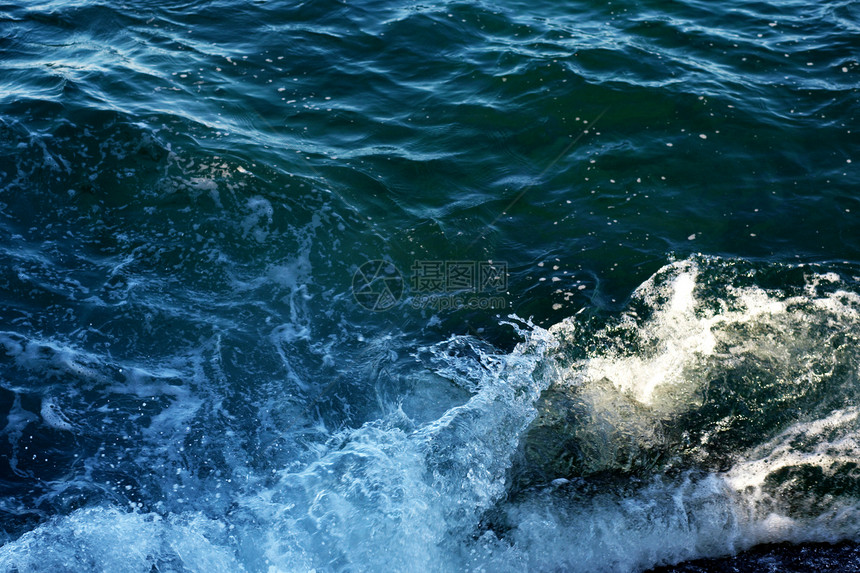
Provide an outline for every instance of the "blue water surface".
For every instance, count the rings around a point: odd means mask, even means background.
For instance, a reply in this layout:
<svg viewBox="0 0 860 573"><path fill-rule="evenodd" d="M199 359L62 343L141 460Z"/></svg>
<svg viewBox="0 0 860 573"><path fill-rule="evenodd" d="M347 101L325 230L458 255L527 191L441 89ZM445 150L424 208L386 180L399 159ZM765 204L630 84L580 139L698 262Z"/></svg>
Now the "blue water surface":
<svg viewBox="0 0 860 573"><path fill-rule="evenodd" d="M860 2L793 2L614 0L610 2L167 1L34 1L0 4L0 414L0 570L11 571L641 571L694 559L731 556L762 543L860 542L860 411L858 405L860 294L860 122Z"/></svg>

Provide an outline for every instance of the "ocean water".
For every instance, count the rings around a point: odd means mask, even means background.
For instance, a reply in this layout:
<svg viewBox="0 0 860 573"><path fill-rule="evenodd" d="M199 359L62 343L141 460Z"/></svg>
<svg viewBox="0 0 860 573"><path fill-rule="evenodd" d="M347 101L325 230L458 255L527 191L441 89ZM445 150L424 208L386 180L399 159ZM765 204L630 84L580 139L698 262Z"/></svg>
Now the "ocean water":
<svg viewBox="0 0 860 573"><path fill-rule="evenodd" d="M860 570L860 3L850 0L816 2L659 0L448 2L289 0L31 0L0 5L0 571L208 572L515 571L574 572Z"/></svg>

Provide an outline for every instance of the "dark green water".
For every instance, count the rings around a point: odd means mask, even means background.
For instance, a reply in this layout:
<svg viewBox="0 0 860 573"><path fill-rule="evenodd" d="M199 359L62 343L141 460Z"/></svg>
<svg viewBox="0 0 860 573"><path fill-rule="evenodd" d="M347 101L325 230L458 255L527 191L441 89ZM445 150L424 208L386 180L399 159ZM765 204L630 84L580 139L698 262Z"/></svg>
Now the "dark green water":
<svg viewBox="0 0 860 573"><path fill-rule="evenodd" d="M59 1L0 4L0 414L0 565L7 571L636 571L703 558L726 558L760 544L860 542L860 347L860 134L860 2L501 2ZM734 557L760 564L767 553ZM833 560L856 559L835 548Z"/></svg>

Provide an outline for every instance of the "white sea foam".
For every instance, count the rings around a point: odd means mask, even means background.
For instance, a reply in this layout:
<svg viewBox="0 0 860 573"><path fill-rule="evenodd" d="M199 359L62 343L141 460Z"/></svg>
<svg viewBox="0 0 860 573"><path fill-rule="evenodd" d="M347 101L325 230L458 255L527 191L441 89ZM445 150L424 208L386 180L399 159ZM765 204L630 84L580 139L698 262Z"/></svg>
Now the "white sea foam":
<svg viewBox="0 0 860 573"><path fill-rule="evenodd" d="M52 428L70 432L74 430L73 424L63 412L52 397L45 397L42 401L40 412L43 422Z"/></svg>
<svg viewBox="0 0 860 573"><path fill-rule="evenodd" d="M657 409L676 408L679 401L675 399L667 401L667 394L690 394L695 391L694 382L685 376L685 370L692 358L712 355L716 343L709 322L696 316L694 291L697 271L693 266L685 265L675 278L665 285L655 286L651 280L638 289L636 295L650 302L662 296L668 298L668 303L658 309L653 317L645 324L637 327L640 337L654 349L648 353L631 352L627 349L591 357L583 364L577 366L570 374L574 384L586 384L590 381L609 380L617 390L631 396L640 403ZM572 327L570 323L564 322L552 328L553 332L559 332Z"/></svg>
<svg viewBox="0 0 860 573"><path fill-rule="evenodd" d="M226 501L208 504L205 490L188 511L158 502L153 513L116 507L88 507L48 521L0 549L0 569L26 571L104 570L149 572L153 569L184 571L511 571L630 572L693 558L729 554L764 542L853 540L860 529L860 509L851 492L816 493L803 488L805 479L853 476L851 466L860 454L860 412L855 405L822 403L815 393L826 390L830 400L852 391L858 377L856 340L858 299L828 278L829 290L784 294L749 285L724 288L716 299L708 291L708 270L688 260L664 269L638 289L630 313L593 333L577 317L546 330L532 326L525 343L506 356L470 337L459 337L415 353L427 370L415 374L415 385L434 385L385 406L383 416L355 427L326 428L322 420L301 434L304 450L282 467L260 471L233 461L231 479L242 484L223 491ZM533 424L542 424L540 399L552 385L552 392L568 393L578 412L570 438L589 441L580 448L580 474L555 475L524 490L512 490L517 455ZM706 450L755 416L774 416L769 435L754 436L751 444L732 451L728 470L708 465ZM172 437L204 406L192 387L169 394L174 404L152 418L152 425ZM674 472L663 476L659 466L640 472L624 460L625 450L667 449ZM142 397L161 383L159 373L140 368L114 383L130 395ZM743 412L708 417L714 395L729 382L736 384L723 400L749 389ZM277 330L271 341L289 360L291 345L308 343L313 338L295 328ZM705 420L698 435L674 436L665 429L692 412ZM7 337L4 346L17 357L26 357L27 342ZM588 340L597 341L585 355L570 352L569 345ZM200 356L200 377L217 361ZM87 364L80 356L67 355L67 363ZM156 433L148 433L150 447L158 447ZM390 340L379 351L392 355ZM793 419L781 412L797 408Z"/></svg>
<svg viewBox="0 0 860 573"><path fill-rule="evenodd" d="M163 571L186 571L240 573L246 570L224 543L229 539L227 528L221 523L198 514L164 517L158 515L129 512L113 508L87 508L51 521L24 535L15 542L0 547L0 564L4 571L15 571L19 573L68 572L87 570L123 573L150 573L154 570Z"/></svg>
<svg viewBox="0 0 860 573"><path fill-rule="evenodd" d="M694 261L683 261L669 266L640 286L633 297L644 302L654 312L642 321L635 314L624 316L614 331L629 335L630 343L620 345L614 342L569 366L555 385L574 390L594 404L597 411L605 403L611 409L618 399L631 400L642 416L655 420L678 414L700 406L717 370L729 371L745 360L751 363L770 363L789 385L809 382L811 374L802 370L810 354L829 362L828 338L857 327L860 296L842 290L822 295L811 291L805 296L780 296L756 287L724 287L731 300L718 300L716 305L706 306L696 293L699 270ZM568 319L552 327L551 332L562 339L574 341L580 338L580 327L575 319ZM820 279L834 282L836 278L813 275L809 283L815 286Z"/></svg>

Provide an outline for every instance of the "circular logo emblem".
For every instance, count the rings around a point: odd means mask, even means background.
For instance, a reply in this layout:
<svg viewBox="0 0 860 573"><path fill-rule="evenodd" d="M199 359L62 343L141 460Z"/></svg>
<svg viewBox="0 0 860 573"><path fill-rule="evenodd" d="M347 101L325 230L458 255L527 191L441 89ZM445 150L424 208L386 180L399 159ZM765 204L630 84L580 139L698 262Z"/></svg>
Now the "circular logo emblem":
<svg viewBox="0 0 860 573"><path fill-rule="evenodd" d="M399 271L391 262L380 260L371 260L361 265L354 274L352 284L354 298L359 305L371 311L382 311L392 308L401 298L404 286L402 277Z"/></svg>

